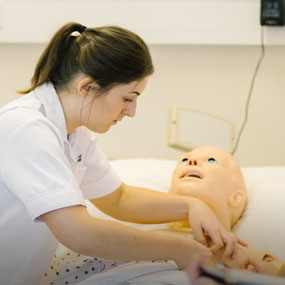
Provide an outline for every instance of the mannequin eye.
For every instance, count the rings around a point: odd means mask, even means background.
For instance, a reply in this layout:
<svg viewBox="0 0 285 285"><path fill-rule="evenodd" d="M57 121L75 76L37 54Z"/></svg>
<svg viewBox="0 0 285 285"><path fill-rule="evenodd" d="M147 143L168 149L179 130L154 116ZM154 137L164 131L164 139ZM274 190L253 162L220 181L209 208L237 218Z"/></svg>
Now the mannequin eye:
<svg viewBox="0 0 285 285"><path fill-rule="evenodd" d="M189 160L186 158L184 158L180 161L185 162Z"/></svg>
<svg viewBox="0 0 285 285"><path fill-rule="evenodd" d="M208 161L209 163L216 164L217 163L215 158L209 158Z"/></svg>

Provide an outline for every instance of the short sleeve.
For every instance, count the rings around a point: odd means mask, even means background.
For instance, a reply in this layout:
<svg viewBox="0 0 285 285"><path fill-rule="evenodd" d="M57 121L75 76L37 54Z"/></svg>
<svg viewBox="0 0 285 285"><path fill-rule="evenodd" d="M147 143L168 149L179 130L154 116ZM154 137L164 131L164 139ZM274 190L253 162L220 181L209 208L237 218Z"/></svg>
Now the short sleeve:
<svg viewBox="0 0 285 285"><path fill-rule="evenodd" d="M52 124L47 120L37 118L28 120L16 127L4 145L5 150L1 149L1 171L4 181L9 188L24 204L31 218L35 219L46 212L65 207L80 204L84 205L84 199L74 175L64 152L64 145Z"/></svg>

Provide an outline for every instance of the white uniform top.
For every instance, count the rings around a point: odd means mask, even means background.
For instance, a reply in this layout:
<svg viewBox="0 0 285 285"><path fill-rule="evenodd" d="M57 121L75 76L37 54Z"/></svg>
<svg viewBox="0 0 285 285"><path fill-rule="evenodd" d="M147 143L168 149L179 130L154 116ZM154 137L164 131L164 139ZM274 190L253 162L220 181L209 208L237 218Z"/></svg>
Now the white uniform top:
<svg viewBox="0 0 285 285"><path fill-rule="evenodd" d="M120 186L121 180L110 166L104 154L98 147L93 133L83 126L67 136L66 124L63 111L55 90L52 83L42 85L23 97L8 104L0 109L0 265L0 285L19 284L38 285L50 263L58 243L45 223L41 222L40 215L56 209L74 205L85 205L84 199L100 197L111 193Z"/></svg>

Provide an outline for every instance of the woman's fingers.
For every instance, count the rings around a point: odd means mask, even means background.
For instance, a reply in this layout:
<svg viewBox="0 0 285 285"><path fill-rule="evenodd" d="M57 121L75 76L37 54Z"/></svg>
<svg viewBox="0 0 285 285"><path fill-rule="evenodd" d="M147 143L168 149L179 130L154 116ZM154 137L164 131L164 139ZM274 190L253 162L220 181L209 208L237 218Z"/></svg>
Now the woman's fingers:
<svg viewBox="0 0 285 285"><path fill-rule="evenodd" d="M242 240L237 237L238 239L238 243L243 246L246 247L248 246L248 244Z"/></svg>
<svg viewBox="0 0 285 285"><path fill-rule="evenodd" d="M224 259L228 257L232 258L233 259L237 256L238 252L238 244L240 241L243 245L243 243L236 235L232 233L227 232L223 234L223 238L225 246L225 250L222 258Z"/></svg>
<svg viewBox="0 0 285 285"><path fill-rule="evenodd" d="M233 260L236 257L238 252L237 239L233 239L231 240L230 240L226 242L225 243L225 248L222 258L224 259L228 257L232 258Z"/></svg>
<svg viewBox="0 0 285 285"><path fill-rule="evenodd" d="M207 245L211 244L211 246L209 249L214 253L218 251L223 248L224 244L223 236L222 235L222 231L224 231L227 233L221 226L217 224L215 226L213 222L213 224L207 224L201 225L201 231L205 240L207 241L208 239Z"/></svg>
<svg viewBox="0 0 285 285"><path fill-rule="evenodd" d="M229 257L234 258L237 254L238 248L238 244L244 246L248 246L245 242L241 240L234 234L225 230L225 229L219 222L217 218L206 204L200 201L196 201L195 205L189 209L189 220L192 227L193 233L196 240L205 246L209 247L205 234L206 232L210 239L211 245L210 250L214 253L220 250L224 247L225 249L223 256L223 258Z"/></svg>
<svg viewBox="0 0 285 285"><path fill-rule="evenodd" d="M240 244L244 246L247 246L247 244L241 240L234 234L230 232L227 231L220 226L220 227L210 229L208 233L206 234L201 230L200 229L200 234L202 234L204 238L204 241L201 237L197 241L203 240L203 243L206 239L205 235L206 236L211 239L211 244L212 244L210 248L211 252L215 253L220 250L224 247L223 259L229 257L233 259L235 258L238 252L238 244Z"/></svg>
<svg viewBox="0 0 285 285"><path fill-rule="evenodd" d="M195 225L195 223L192 227L193 235L194 233L195 240L207 247L208 247L208 243L206 239L206 237L200 224Z"/></svg>
<svg viewBox="0 0 285 285"><path fill-rule="evenodd" d="M239 244L246 247L247 246L248 246L245 242L238 238L237 235L229 232L225 232L227 233L223 234L223 239L225 246L225 250L222 258L226 258L229 257L233 259L237 256L238 252L238 244Z"/></svg>

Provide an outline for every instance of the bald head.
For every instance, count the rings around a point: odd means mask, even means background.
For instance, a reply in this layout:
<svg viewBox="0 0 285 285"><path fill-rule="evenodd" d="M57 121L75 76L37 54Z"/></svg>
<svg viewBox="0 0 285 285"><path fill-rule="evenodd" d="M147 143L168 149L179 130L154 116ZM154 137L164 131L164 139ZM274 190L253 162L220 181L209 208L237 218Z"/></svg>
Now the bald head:
<svg viewBox="0 0 285 285"><path fill-rule="evenodd" d="M210 207L225 226L229 229L238 220L243 211L246 204L246 187L240 167L234 158L228 153L218 147L208 146L203 146L197 148L192 151L181 156L173 173L171 189L170 192L174 194L195 197L205 202Z"/></svg>

